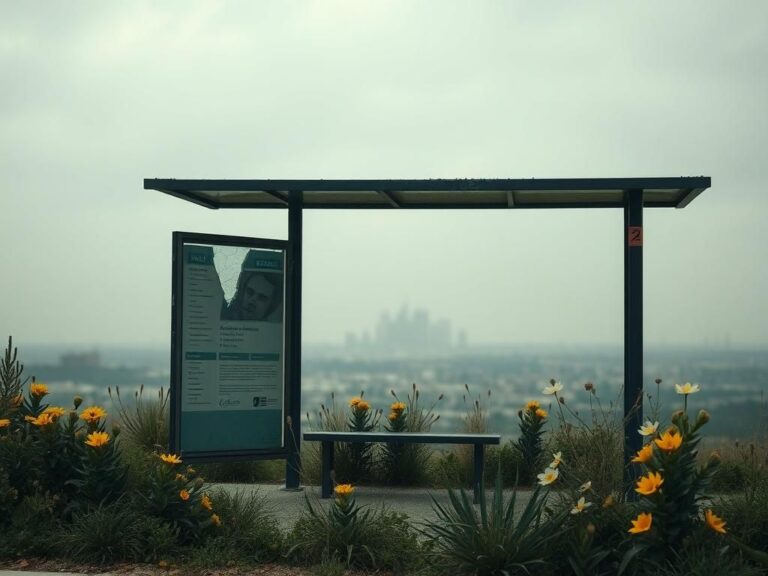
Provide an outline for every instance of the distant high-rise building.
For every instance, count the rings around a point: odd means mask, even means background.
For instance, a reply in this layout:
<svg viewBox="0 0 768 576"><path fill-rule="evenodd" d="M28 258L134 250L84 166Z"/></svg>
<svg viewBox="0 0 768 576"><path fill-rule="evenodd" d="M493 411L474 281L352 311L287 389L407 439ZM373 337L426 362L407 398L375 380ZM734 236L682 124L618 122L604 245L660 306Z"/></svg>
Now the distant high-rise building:
<svg viewBox="0 0 768 576"><path fill-rule="evenodd" d="M448 354L455 350L459 343L454 343L451 322L445 318L433 322L427 309L418 307L412 311L404 304L394 316L387 311L382 312L371 336L367 330L360 335L346 334L345 345L348 352L375 355L415 356ZM462 331L463 339L463 346L466 346L466 332Z"/></svg>

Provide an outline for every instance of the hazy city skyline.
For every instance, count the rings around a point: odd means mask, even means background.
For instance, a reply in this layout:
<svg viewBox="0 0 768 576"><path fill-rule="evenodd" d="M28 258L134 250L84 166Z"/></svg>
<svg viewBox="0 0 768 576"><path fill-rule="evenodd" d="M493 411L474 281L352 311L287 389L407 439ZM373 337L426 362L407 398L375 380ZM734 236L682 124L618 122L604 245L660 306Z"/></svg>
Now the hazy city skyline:
<svg viewBox="0 0 768 576"><path fill-rule="evenodd" d="M768 347L768 249L761 232L768 203L762 177L768 131L768 39L764 32L768 6L763 2L646 2L638 4L486 2L250 2L22 3L0 0L0 65L5 83L0 95L0 240L4 256L0 287L0 336L11 333L17 343L63 343L74 347L123 343L163 346L169 341L172 230L279 238L288 236L285 211L212 211L141 187L143 178L503 178L712 176L712 186L685 209L647 209L644 216L645 340L649 345L726 343ZM304 218L304 342L342 344L346 333L373 329L381 312L408 303L467 331L472 342L621 344L623 336L623 223L621 210L513 211L306 211Z"/></svg>

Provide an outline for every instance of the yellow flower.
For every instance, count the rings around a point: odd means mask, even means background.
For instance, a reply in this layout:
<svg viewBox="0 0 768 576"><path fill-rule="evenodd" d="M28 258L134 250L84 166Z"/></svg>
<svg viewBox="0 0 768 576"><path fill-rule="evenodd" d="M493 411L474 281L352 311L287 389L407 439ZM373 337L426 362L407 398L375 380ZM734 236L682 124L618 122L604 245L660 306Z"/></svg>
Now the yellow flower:
<svg viewBox="0 0 768 576"><path fill-rule="evenodd" d="M578 488L579 493L583 493L591 489L592 484L591 481L588 481L584 483Z"/></svg>
<svg viewBox="0 0 768 576"><path fill-rule="evenodd" d="M538 418L543 419L547 418L549 416L548 415L547 411L541 408L539 408L535 410L535 414Z"/></svg>
<svg viewBox="0 0 768 576"><path fill-rule="evenodd" d="M393 421L394 421L401 415L395 412L391 412L388 416L388 420Z"/></svg>
<svg viewBox="0 0 768 576"><path fill-rule="evenodd" d="M632 534L637 534L649 531L651 529L652 523L653 518L651 513L640 513L635 520L632 520L632 527L627 531Z"/></svg>
<svg viewBox="0 0 768 576"><path fill-rule="evenodd" d="M614 495L608 495L604 500L602 504L603 509L604 508L610 508L616 504L616 502L613 496Z"/></svg>
<svg viewBox="0 0 768 576"><path fill-rule="evenodd" d="M47 413L42 413L31 421L32 424L39 427L46 426L52 424L56 422L56 418L54 415Z"/></svg>
<svg viewBox="0 0 768 576"><path fill-rule="evenodd" d="M563 389L563 385L561 383L556 381L552 381L550 386L544 387L543 393L547 395L555 395Z"/></svg>
<svg viewBox="0 0 768 576"><path fill-rule="evenodd" d="M109 442L109 434L105 432L94 432L88 435L85 444L92 447L98 448L105 445Z"/></svg>
<svg viewBox="0 0 768 576"><path fill-rule="evenodd" d="M526 403L525 410L528 411L534 411L540 408L540 404L537 400L532 400Z"/></svg>
<svg viewBox="0 0 768 576"><path fill-rule="evenodd" d="M681 385L679 384L675 384L675 388L677 393L683 395L688 395L694 393L700 392L700 386L697 384L686 383Z"/></svg>
<svg viewBox="0 0 768 576"><path fill-rule="evenodd" d="M61 407L52 406L47 408L42 412L45 414L50 414L53 418L58 418L65 414L65 409Z"/></svg>
<svg viewBox="0 0 768 576"><path fill-rule="evenodd" d="M185 489L182 489L179 493L179 497L184 501L188 501L190 497L190 493Z"/></svg>
<svg viewBox="0 0 768 576"><path fill-rule="evenodd" d="M201 502L201 506L206 509L210 511L212 511L212 502L208 495L206 494L202 496Z"/></svg>
<svg viewBox="0 0 768 576"><path fill-rule="evenodd" d="M180 457L174 454L160 454L160 458L163 462L174 465L183 463Z"/></svg>
<svg viewBox="0 0 768 576"><path fill-rule="evenodd" d="M84 409L79 417L84 420L90 424L97 424L101 418L107 417L107 413L100 407L96 406L92 406Z"/></svg>
<svg viewBox="0 0 768 576"><path fill-rule="evenodd" d="M660 449L666 452L673 452L680 448L682 441L682 437L679 433L667 431L659 438L654 441Z"/></svg>
<svg viewBox="0 0 768 576"><path fill-rule="evenodd" d="M357 404L363 400L359 397L354 397L349 401L349 405L352 407L359 405Z"/></svg>
<svg viewBox="0 0 768 576"><path fill-rule="evenodd" d="M28 415L23 417L26 422L33 423L36 421L36 417L30 416Z"/></svg>
<svg viewBox="0 0 768 576"><path fill-rule="evenodd" d="M664 480L659 472L651 472L646 476L641 477L637 482L635 491L643 495L648 496L654 494L664 482Z"/></svg>
<svg viewBox="0 0 768 576"><path fill-rule="evenodd" d="M537 475L538 483L543 486L549 485L556 481L559 475L559 471L554 468L546 468L544 472Z"/></svg>
<svg viewBox="0 0 768 576"><path fill-rule="evenodd" d="M550 464L549 467L554 469L557 468L563 462L562 457L562 453L563 452L559 451L558 452L553 454L553 460Z"/></svg>
<svg viewBox="0 0 768 576"><path fill-rule="evenodd" d="M366 411L370 409L370 405L367 401L361 400L355 405L356 410Z"/></svg>
<svg viewBox="0 0 768 576"><path fill-rule="evenodd" d="M659 421L653 422L649 420L645 420L647 421L639 428L638 432L643 436L650 436L656 433L659 425Z"/></svg>
<svg viewBox="0 0 768 576"><path fill-rule="evenodd" d="M10 426L10 420L8 419L0 419L0 428L5 428Z"/></svg>
<svg viewBox="0 0 768 576"><path fill-rule="evenodd" d="M39 397L43 397L49 393L49 389L45 384L41 383L32 383L30 386L30 392L32 396Z"/></svg>
<svg viewBox="0 0 768 576"><path fill-rule="evenodd" d="M652 459L653 455L653 449L652 444L646 444L642 449L637 452L635 457L632 460L633 463L646 463Z"/></svg>
<svg viewBox="0 0 768 576"><path fill-rule="evenodd" d="M396 413L402 413L406 408L406 404L402 402L396 402L392 404L391 405L391 410Z"/></svg>
<svg viewBox="0 0 768 576"><path fill-rule="evenodd" d="M339 484L334 488L334 492L337 497L344 498L351 496L354 492L354 487L350 484Z"/></svg>
<svg viewBox="0 0 768 576"><path fill-rule="evenodd" d="M584 497L580 497L573 507L570 512L573 515L579 514L585 510L592 505L590 502L586 502Z"/></svg>
<svg viewBox="0 0 768 576"><path fill-rule="evenodd" d="M705 518L707 526L716 532L723 534L727 532L725 528L726 524L724 520L713 513L712 510L706 510L705 514Z"/></svg>
<svg viewBox="0 0 768 576"><path fill-rule="evenodd" d="M214 526L221 526L222 523L219 516L216 514L212 514L211 516L211 520Z"/></svg>

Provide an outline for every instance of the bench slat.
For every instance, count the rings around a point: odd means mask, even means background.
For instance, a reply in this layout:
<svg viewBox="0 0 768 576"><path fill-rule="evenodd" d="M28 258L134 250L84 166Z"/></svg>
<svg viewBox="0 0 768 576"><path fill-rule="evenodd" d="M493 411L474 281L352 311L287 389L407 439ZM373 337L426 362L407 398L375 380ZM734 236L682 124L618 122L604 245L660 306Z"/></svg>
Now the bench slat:
<svg viewBox="0 0 768 576"><path fill-rule="evenodd" d="M464 434L442 433L418 433L408 432L404 433L356 432L313 431L315 432L304 432L303 437L305 441L325 441L358 443L373 442L406 443L468 444L499 445L502 437L498 434Z"/></svg>

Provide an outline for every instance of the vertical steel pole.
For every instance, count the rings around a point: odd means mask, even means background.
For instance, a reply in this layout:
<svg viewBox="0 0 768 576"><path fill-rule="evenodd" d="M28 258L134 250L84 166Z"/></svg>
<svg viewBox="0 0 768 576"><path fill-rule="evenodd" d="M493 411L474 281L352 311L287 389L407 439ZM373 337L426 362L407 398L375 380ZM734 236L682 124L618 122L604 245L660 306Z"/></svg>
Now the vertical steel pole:
<svg viewBox="0 0 768 576"><path fill-rule="evenodd" d="M637 433L643 418L643 262L642 258L643 234L643 190L626 190L624 198L624 269L625 273L624 304L624 451L625 460L624 478L630 497L634 495L631 486L635 476L631 460L642 445L642 437Z"/></svg>
<svg viewBox="0 0 768 576"><path fill-rule="evenodd" d="M288 401L288 414L286 436L289 450L286 462L286 489L300 489L301 401L301 355L302 287L302 225L303 191L289 191L288 234L291 268L288 275L287 299L291 302L287 309L287 371L289 396Z"/></svg>

